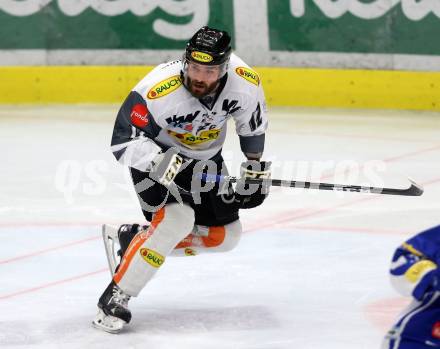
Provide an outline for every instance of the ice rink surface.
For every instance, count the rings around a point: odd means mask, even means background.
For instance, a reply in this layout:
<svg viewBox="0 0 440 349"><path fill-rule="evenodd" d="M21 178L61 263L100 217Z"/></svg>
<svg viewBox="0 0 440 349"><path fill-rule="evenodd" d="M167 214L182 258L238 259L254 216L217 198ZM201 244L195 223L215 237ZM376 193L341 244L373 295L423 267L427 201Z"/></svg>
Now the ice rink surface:
<svg viewBox="0 0 440 349"><path fill-rule="evenodd" d="M378 348L385 331L409 300L399 296L390 286L387 272L394 249L411 235L440 223L440 117L439 113L281 109L271 109L265 156L274 162L274 177L357 184L370 183L402 188L408 185L407 176L423 185L426 191L421 198L276 188L261 207L240 213L245 231L238 247L229 253L169 258L152 281L130 305L133 321L124 333L112 335L91 328L98 298L110 279L100 233L100 224L142 222L142 216L126 171L113 158L109 146L117 106L11 107L0 108L0 145L3 150L0 181L0 348L190 348L329 349ZM232 174L237 174L242 159L238 139L231 123L224 153Z"/></svg>

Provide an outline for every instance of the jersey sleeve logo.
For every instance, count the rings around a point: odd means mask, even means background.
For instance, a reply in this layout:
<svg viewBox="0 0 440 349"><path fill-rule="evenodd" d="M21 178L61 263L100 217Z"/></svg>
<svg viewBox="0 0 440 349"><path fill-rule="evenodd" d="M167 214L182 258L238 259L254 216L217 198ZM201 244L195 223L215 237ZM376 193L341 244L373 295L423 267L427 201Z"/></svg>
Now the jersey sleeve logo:
<svg viewBox="0 0 440 349"><path fill-rule="evenodd" d="M260 82L260 79L257 73L251 69L246 67L237 67L235 70L236 73L241 77L255 85L258 86Z"/></svg>
<svg viewBox="0 0 440 349"><path fill-rule="evenodd" d="M151 88L148 93L147 96L148 99L154 99L162 97L174 91L179 88L182 84L182 81L180 75L175 75L160 82Z"/></svg>
<svg viewBox="0 0 440 349"><path fill-rule="evenodd" d="M193 51L191 54L192 58L197 61L204 63L208 63L212 61L213 59L214 58L210 55L209 54L197 51Z"/></svg>
<svg viewBox="0 0 440 349"><path fill-rule="evenodd" d="M134 126L140 127L138 128L143 128L147 126L149 122L148 117L148 110L146 106L142 104L137 104L133 106L130 116L131 122Z"/></svg>

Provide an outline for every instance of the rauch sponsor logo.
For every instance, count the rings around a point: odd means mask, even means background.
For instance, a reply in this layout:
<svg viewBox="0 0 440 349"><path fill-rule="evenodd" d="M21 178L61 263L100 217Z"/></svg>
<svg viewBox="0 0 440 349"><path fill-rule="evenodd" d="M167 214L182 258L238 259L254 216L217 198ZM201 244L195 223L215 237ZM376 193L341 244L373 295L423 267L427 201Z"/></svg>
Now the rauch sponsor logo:
<svg viewBox="0 0 440 349"><path fill-rule="evenodd" d="M158 83L154 87L150 89L147 95L147 98L152 99L154 99L162 97L174 91L179 88L182 84L181 80L180 75L175 75Z"/></svg>
<svg viewBox="0 0 440 349"><path fill-rule="evenodd" d="M195 51L191 53L191 57L192 56L194 60L204 63L208 63L212 61L213 59L214 58L210 55L209 54L197 51Z"/></svg>
<svg viewBox="0 0 440 349"><path fill-rule="evenodd" d="M149 264L155 268L159 268L163 263L165 259L162 255L155 251L145 248L141 248L140 250L140 254L145 261Z"/></svg>
<svg viewBox="0 0 440 349"><path fill-rule="evenodd" d="M250 82L258 86L260 82L260 79L256 72L251 69L244 67L237 67L236 70L235 70L238 75Z"/></svg>

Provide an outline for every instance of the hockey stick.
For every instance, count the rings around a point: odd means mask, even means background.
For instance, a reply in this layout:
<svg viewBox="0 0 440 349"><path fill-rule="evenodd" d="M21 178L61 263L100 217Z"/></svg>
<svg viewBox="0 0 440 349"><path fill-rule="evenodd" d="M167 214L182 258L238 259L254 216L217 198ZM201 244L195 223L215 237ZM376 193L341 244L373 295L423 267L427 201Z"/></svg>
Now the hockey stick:
<svg viewBox="0 0 440 349"><path fill-rule="evenodd" d="M218 183L227 181L234 183L242 181L246 184L260 184L267 183L273 186L290 187L308 189L323 190L338 191L353 192L392 195L413 196L421 196L424 192L423 188L412 180L408 179L411 183L410 187L404 189L392 188L386 188L351 185L346 185L326 183L282 180L278 179L253 179L249 178L243 179L231 176L226 176L207 174L200 174L201 181Z"/></svg>

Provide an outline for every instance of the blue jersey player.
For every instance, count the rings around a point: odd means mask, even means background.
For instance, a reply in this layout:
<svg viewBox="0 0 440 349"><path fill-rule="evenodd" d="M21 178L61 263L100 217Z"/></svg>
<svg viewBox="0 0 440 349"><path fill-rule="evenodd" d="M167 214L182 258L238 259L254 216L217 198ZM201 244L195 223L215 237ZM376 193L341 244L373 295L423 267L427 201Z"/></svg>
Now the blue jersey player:
<svg viewBox="0 0 440 349"><path fill-rule="evenodd" d="M386 335L382 349L417 349L440 348L440 270L438 266L440 262L440 225L422 232L409 239L396 250L393 257L390 272L393 286L404 295L413 297L411 304L403 311L398 320Z"/></svg>

